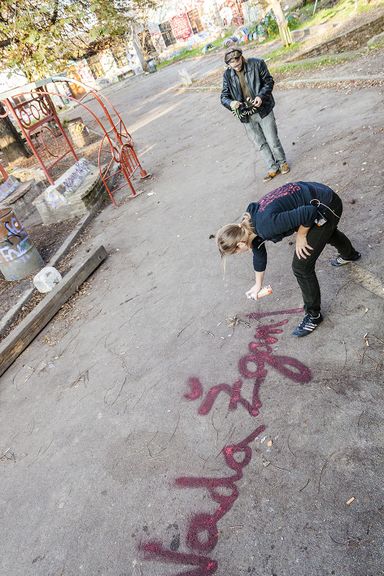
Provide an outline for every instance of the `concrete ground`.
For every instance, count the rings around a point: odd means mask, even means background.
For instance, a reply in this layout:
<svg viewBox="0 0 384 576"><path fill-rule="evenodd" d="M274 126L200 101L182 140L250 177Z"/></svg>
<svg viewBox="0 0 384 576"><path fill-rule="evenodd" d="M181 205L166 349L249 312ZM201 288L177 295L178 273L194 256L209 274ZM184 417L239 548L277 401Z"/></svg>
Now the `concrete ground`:
<svg viewBox="0 0 384 576"><path fill-rule="evenodd" d="M383 98L378 89L351 91L275 89L277 123L293 171L266 185L261 182L265 169L246 137L243 127L218 103L218 93L175 92L181 64L111 89L109 94L132 131L142 162L154 177L138 185L142 194L116 208L108 206L94 222L76 257L81 260L89 246L103 243L111 255L72 303L70 320L63 315L53 320L0 380L0 462L1 574L8 576L209 576L378 576L383 574L383 540L383 307ZM319 180L338 190L344 201L343 229L363 255L360 264L338 270L329 267L330 248L317 263L326 320L313 335L298 341L289 334L302 316L300 294L289 266L294 246L287 240L269 247L268 281L275 293L256 304L246 300L244 292L252 285L253 273L249 255L227 260L225 276L211 235L222 225L239 218L249 203L286 181ZM216 55L207 64L196 61L184 65L197 77L218 64Z"/></svg>

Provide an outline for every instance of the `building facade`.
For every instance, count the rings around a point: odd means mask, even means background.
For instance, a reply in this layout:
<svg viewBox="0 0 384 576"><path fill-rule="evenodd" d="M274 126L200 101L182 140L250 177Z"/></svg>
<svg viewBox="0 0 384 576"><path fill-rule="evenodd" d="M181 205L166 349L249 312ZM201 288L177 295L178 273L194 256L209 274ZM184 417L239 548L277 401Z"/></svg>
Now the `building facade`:
<svg viewBox="0 0 384 576"><path fill-rule="evenodd" d="M158 9L151 14L148 24L147 32L150 36L155 51L160 55L165 51L169 51L174 47L200 42L214 33L219 31L223 28L231 26L237 27L243 25L245 21L244 14L244 5L249 4L240 0L168 0Z"/></svg>

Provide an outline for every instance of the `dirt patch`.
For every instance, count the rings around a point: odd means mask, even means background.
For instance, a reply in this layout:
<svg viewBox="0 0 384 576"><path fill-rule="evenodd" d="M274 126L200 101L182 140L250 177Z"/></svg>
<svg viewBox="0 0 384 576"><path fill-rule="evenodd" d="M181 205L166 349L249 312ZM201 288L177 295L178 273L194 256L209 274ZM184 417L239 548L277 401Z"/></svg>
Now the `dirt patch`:
<svg viewBox="0 0 384 576"><path fill-rule="evenodd" d="M79 218L72 219L62 222L49 225L42 225L40 224L32 226L27 230L32 241L46 263L49 260L60 246L64 240L75 227L79 221Z"/></svg>
<svg viewBox="0 0 384 576"><path fill-rule="evenodd" d="M78 223L79 219L77 218L65 222L48 225L37 224L26 229L32 242L46 263L47 263L66 238ZM32 275L25 279L17 281L6 281L0 274L0 316L2 316L15 304L20 296L32 286Z"/></svg>

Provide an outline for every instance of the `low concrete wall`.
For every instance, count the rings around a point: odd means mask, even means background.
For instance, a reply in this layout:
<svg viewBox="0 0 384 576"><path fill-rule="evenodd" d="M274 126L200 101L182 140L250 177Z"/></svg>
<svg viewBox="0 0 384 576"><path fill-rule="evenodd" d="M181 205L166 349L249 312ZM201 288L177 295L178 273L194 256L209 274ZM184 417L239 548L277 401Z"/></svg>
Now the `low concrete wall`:
<svg viewBox="0 0 384 576"><path fill-rule="evenodd" d="M63 221L86 214L93 206L99 202L102 193L103 187L98 168L93 166L75 192L66 193L61 191L60 187L68 175L68 171L56 182L54 186L50 186L41 194L33 202L41 217L43 224L50 224Z"/></svg>

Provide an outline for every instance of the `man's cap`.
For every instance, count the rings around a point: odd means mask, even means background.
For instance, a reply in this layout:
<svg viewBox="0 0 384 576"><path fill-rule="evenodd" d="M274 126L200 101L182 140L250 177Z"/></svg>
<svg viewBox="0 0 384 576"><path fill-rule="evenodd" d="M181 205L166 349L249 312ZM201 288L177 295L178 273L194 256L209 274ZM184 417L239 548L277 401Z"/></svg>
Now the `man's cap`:
<svg viewBox="0 0 384 576"><path fill-rule="evenodd" d="M224 56L224 60L227 65L231 59L235 57L239 57L242 56L242 50L237 46L230 46L225 52Z"/></svg>

